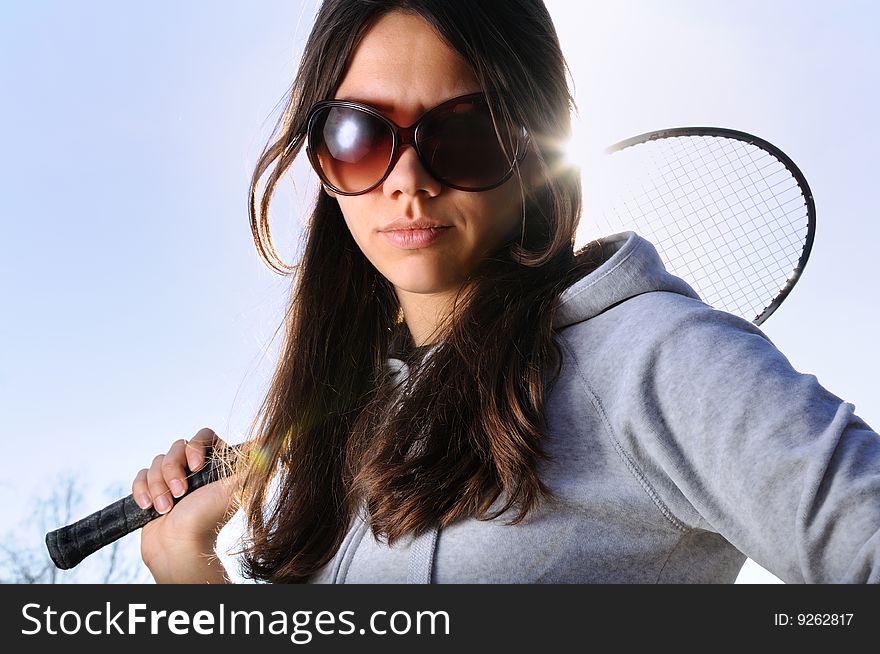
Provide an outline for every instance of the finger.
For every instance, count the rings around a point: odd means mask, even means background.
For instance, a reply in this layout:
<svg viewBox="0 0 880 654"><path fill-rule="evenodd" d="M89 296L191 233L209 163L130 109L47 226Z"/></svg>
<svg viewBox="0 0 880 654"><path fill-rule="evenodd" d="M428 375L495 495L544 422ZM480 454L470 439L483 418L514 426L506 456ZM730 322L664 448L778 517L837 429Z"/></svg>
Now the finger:
<svg viewBox="0 0 880 654"><path fill-rule="evenodd" d="M187 481L186 483L187 472L185 468L186 460L186 440L179 439L172 444L161 465L162 475L168 487L171 491L173 497L178 498L184 495L187 489Z"/></svg>
<svg viewBox="0 0 880 654"><path fill-rule="evenodd" d="M165 454L159 454L154 458L150 467L147 472L147 481L149 492L152 498L155 509L161 514L167 513L172 508L171 492L166 483L162 470Z"/></svg>
<svg viewBox="0 0 880 654"><path fill-rule="evenodd" d="M189 470L195 472L202 468L205 463L207 449L223 443L223 442L211 428L203 428L186 444L186 457Z"/></svg>
<svg viewBox="0 0 880 654"><path fill-rule="evenodd" d="M149 493L147 482L147 469L141 469L137 474L132 484L132 495L135 501L141 509L148 509L152 504L152 499Z"/></svg>

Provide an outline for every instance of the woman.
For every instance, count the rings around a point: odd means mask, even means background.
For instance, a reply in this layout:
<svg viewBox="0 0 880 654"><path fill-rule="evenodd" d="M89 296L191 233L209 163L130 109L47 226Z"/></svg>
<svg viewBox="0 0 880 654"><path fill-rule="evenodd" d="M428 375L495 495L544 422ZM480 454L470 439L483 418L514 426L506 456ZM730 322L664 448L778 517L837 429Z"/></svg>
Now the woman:
<svg viewBox="0 0 880 654"><path fill-rule="evenodd" d="M210 428L176 443L133 480L134 498L164 514L142 530L142 557L159 582L228 582L214 551L216 533L240 501L248 522L243 573L257 580L280 582L733 582L747 555L787 582L880 581L880 440L846 403L794 368L756 326L705 305L685 282L666 272L652 245L632 232L609 236L575 255L571 248L580 215L580 187L576 174L560 165L559 146L568 134L571 103L563 60L551 21L540 0L470 2L326 0L317 16L283 119L255 169L251 191L252 228L259 253L276 271L286 272L269 239L266 214L275 184L303 148L324 185L304 234L278 367L237 474L184 496L187 470L203 466L206 448L223 444Z"/></svg>

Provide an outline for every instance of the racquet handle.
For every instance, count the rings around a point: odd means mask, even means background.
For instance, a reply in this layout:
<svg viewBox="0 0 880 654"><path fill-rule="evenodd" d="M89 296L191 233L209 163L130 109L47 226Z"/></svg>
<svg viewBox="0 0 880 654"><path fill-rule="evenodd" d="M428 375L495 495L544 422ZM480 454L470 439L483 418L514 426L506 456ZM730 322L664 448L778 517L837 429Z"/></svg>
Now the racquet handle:
<svg viewBox="0 0 880 654"><path fill-rule="evenodd" d="M135 502L133 496L129 495L72 524L57 529L46 534L46 545L51 559L59 569L67 570L77 565L86 557L107 545L140 528L162 515L153 507L142 509ZM187 490L183 497L197 489L219 479L222 470L226 463L220 458L211 456L209 452L204 466L196 472L187 476L188 485ZM240 445L223 448L231 452L238 453ZM172 498L173 503L182 498Z"/></svg>

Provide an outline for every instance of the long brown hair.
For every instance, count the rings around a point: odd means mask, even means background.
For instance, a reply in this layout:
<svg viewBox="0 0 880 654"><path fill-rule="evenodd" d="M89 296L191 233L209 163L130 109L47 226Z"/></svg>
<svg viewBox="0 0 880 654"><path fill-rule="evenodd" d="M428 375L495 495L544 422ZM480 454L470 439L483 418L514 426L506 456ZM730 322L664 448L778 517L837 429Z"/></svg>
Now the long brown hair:
<svg viewBox="0 0 880 654"><path fill-rule="evenodd" d="M516 524L549 493L539 478L545 389L558 374L561 358L552 327L554 302L561 291L597 264L589 252L576 257L572 247L581 209L581 188L577 172L561 166L559 145L568 136L573 103L567 82L567 68L549 15L541 0L325 0L319 11L282 116L252 175L249 206L254 242L264 262L279 273L294 273L279 360L268 393L254 421L243 499L247 525L243 562L245 576L273 582L303 582L334 556L358 507L366 506L373 533L391 543L402 536L469 516L488 520L514 509L509 523ZM524 201L521 232L485 259L458 294L453 312L437 332L436 348L424 359L413 348L393 286L367 260L351 236L336 199L320 193L303 233L302 257L296 267L282 264L271 242L268 225L269 205L274 189L303 146L306 117L313 103L333 96L357 42L379 16L396 9L420 14L472 67L499 124L526 127L534 146L533 155L546 183L529 189L516 171ZM396 388L386 360L391 352L409 365L405 388ZM269 170L264 189L258 194L258 183Z"/></svg>

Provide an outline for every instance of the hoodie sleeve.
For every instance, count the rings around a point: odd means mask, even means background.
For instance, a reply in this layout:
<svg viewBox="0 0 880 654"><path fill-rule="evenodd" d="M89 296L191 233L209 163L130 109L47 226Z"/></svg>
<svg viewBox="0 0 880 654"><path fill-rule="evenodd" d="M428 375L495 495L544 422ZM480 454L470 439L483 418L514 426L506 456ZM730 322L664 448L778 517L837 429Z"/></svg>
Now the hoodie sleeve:
<svg viewBox="0 0 880 654"><path fill-rule="evenodd" d="M618 391L612 424L643 474L680 521L690 527L714 531L784 581L791 583L880 583L880 436L854 413L855 407L825 389L813 374L800 374L759 328L741 318L680 296L653 293L654 301L642 301L642 310L663 295L658 306L666 313L662 320L646 318L629 333L637 343L621 360L617 378Z"/></svg>

